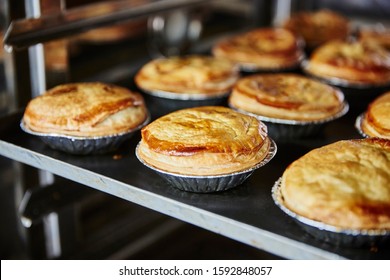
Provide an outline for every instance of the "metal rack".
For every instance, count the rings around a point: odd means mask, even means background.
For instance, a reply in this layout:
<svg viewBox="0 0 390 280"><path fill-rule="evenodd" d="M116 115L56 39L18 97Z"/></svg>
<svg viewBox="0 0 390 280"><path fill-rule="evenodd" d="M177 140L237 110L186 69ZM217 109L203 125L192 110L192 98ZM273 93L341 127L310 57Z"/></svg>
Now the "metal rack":
<svg viewBox="0 0 390 280"><path fill-rule="evenodd" d="M208 230L282 257L290 259L390 259L390 248L345 248L326 243L308 234L297 224L278 209L271 199L271 188L288 164L312 149L342 139L360 138L353 125L358 111L351 110L346 116L328 125L317 137L286 142L277 142L278 152L274 159L267 165L258 170L242 185L226 192L206 194L189 193L174 189L155 173L142 165L133 154L140 137L138 134L128 141L114 154L84 156L73 156L52 150L43 144L40 140L21 131L19 125L23 112L17 112L0 119L0 154L6 157L41 170L46 171L84 185L79 188L89 187ZM8 33L6 43L19 47L25 47L43 40L49 40L94 27L100 26L129 17L145 16L161 9L158 5L133 10L120 8L112 15L105 16L99 15L90 20L73 18L70 22L62 19L44 29L24 28L26 20L15 23ZM168 100L146 96L147 105L154 118L183 106L183 102ZM189 5L198 4L206 1L187 1L169 0L160 2L167 9L177 8L185 2ZM47 23L51 21L50 17L40 19Z"/></svg>

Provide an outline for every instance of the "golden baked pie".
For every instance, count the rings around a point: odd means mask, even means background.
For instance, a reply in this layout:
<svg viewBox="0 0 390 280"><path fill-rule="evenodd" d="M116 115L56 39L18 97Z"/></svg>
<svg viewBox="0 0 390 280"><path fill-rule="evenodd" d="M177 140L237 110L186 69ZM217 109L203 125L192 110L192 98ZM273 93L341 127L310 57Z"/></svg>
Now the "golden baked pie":
<svg viewBox="0 0 390 280"><path fill-rule="evenodd" d="M383 138L390 139L390 91L376 98L369 106L367 110L364 115L361 124L361 129L363 133L370 137L378 137Z"/></svg>
<svg viewBox="0 0 390 280"><path fill-rule="evenodd" d="M374 42L380 45L389 51L390 51L390 29L384 29L386 28L378 29L380 28L374 29L375 28L367 29L369 28L365 28L360 30L359 31L359 40L363 41Z"/></svg>
<svg viewBox="0 0 390 280"><path fill-rule="evenodd" d="M142 138L138 150L138 156L148 164L162 170L178 174L193 175L218 175L241 171L254 166L265 158L268 152L270 144L265 125L255 118L234 111L226 107L214 106L206 106L180 110L161 117L143 128L141 132Z"/></svg>
<svg viewBox="0 0 390 280"><path fill-rule="evenodd" d="M228 60L221 58L217 58L209 56L192 55L190 56L163 58L153 60L142 67L135 77L135 82L138 87L147 92L161 91L180 94L190 94L208 96L217 96L224 95L230 92L231 88L238 78L238 69L236 65Z"/></svg>
<svg viewBox="0 0 390 280"><path fill-rule="evenodd" d="M281 182L281 193L287 208L301 216L343 229L390 229L390 140L376 138L357 140L345 140L336 142L311 151L291 164L283 174Z"/></svg>
<svg viewBox="0 0 390 280"><path fill-rule="evenodd" d="M142 96L127 89L122 87L97 82L95 83L75 83L60 85L53 88L41 95L33 99L28 103L23 118L24 125L29 129L36 132L74 136L90 137L114 135L130 131L144 122L147 117L147 111Z"/></svg>
<svg viewBox="0 0 390 280"><path fill-rule="evenodd" d="M349 32L349 23L348 19L336 12L328 10L321 10L314 12L299 12L292 15L283 25L284 28L288 29L301 36L305 41L307 47L313 48L331 40L342 40L346 39Z"/></svg>
<svg viewBox="0 0 390 280"><path fill-rule="evenodd" d="M293 67L297 66L303 57L302 44L301 40L289 30L280 28L260 28L221 41L214 46L212 51L215 56L229 59L240 64L245 69L263 69L276 70Z"/></svg>
<svg viewBox="0 0 390 280"><path fill-rule="evenodd" d="M334 116L342 111L345 106L343 94L338 90L330 86L297 74L261 74L244 77L240 79L236 84L229 98L229 106L262 116L272 118L302 121L317 121L326 119Z"/></svg>
<svg viewBox="0 0 390 280"><path fill-rule="evenodd" d="M316 49L313 53L305 69L309 73L318 77L328 79L337 79L352 84L368 85L385 84L390 82L390 53L375 43L363 42L353 42L331 41Z"/></svg>

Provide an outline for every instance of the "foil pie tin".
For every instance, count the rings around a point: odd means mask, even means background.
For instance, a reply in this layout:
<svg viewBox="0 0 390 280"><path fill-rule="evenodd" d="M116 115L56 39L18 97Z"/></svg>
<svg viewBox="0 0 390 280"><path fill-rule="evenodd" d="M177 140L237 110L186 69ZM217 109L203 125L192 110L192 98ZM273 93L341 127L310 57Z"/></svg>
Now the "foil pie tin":
<svg viewBox="0 0 390 280"><path fill-rule="evenodd" d="M105 136L91 137L86 137L70 136L61 134L49 133L42 133L33 131L26 127L22 119L20 126L23 131L27 133L38 137L46 144L53 149L68 153L77 155L100 154L107 153L115 150L126 140L132 137L133 135L150 121L149 113L144 122L135 128L129 131L117 134Z"/></svg>
<svg viewBox="0 0 390 280"><path fill-rule="evenodd" d="M281 178L279 178L272 188L272 197L275 203L283 212L289 216L309 234L315 238L326 242L336 246L347 247L364 247L381 246L390 243L390 230L384 229L365 229L361 230L357 229L347 229L334 226L310 219L300 215L291 210L285 205L282 193L281 192Z"/></svg>
<svg viewBox="0 0 390 280"><path fill-rule="evenodd" d="M349 108L349 104L346 102L344 102L343 108L336 114L330 117L321 120L315 121L303 121L293 120L274 118L263 116L245 111L237 108L228 104L231 108L241 113L249 115L255 117L264 123L267 127L268 131L268 135L273 139L280 141L292 139L303 138L307 137L314 136L320 132L325 124L335 120L343 116L348 112Z"/></svg>
<svg viewBox="0 0 390 280"><path fill-rule="evenodd" d="M260 162L250 168L240 171L232 173L219 175L199 176L201 175L186 175L169 172L160 169L147 163L138 156L139 143L136 148L136 155L139 161L147 167L155 171L172 186L183 191L199 193L207 193L224 191L235 187L241 184L257 169L267 164L275 155L277 151L277 147L274 141L270 138L270 148L265 158Z"/></svg>

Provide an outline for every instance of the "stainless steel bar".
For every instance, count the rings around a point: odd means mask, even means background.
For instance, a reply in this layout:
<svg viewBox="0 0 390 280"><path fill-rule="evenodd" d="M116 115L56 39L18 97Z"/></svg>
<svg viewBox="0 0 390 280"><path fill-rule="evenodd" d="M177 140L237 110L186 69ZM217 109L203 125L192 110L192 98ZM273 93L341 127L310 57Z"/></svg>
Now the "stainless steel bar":
<svg viewBox="0 0 390 280"><path fill-rule="evenodd" d="M102 7L103 3L90 5L71 9L57 14L53 14L36 18L28 18L11 22L11 23L5 35L4 42L8 49L13 48L24 48L36 44L77 34L92 29L139 17L145 17L152 14L164 12L179 8L189 7L202 4L211 1L203 0L160 0L137 6L137 2L131 1L119 1L108 14Z"/></svg>

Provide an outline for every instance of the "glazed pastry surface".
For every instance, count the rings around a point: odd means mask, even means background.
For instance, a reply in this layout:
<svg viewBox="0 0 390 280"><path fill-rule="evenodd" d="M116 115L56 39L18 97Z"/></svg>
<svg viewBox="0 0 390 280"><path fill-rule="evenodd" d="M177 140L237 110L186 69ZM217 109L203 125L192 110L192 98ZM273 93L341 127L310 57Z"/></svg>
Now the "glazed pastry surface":
<svg viewBox="0 0 390 280"><path fill-rule="evenodd" d="M231 88L238 78L239 75L237 66L233 63L225 59L206 56L194 55L189 56L164 58L153 60L142 67L135 77L135 81L138 87L146 91L163 91L180 94L184 93L197 94L201 94L213 96L223 95L230 92Z"/></svg>
<svg viewBox="0 0 390 280"><path fill-rule="evenodd" d="M390 140L376 138L355 140L345 140L333 143L311 151L291 164L285 171L282 178L281 191L286 206L291 210L307 218L345 229L390 229Z"/></svg>
<svg viewBox="0 0 390 280"><path fill-rule="evenodd" d="M253 117L238 113L228 108L216 106L206 106L180 110L159 118L142 129L142 138L138 152L140 157L147 163L162 170L179 174L196 175L214 175L225 174L240 171L252 167L261 161L267 154L270 143L267 134L265 125Z"/></svg>
<svg viewBox="0 0 390 280"><path fill-rule="evenodd" d="M226 58L238 63L239 65L250 68L277 69L289 68L297 65L303 57L302 44L298 37L288 30L280 28L259 28L224 40L217 43L213 48L213 54L217 57L221 57Z"/></svg>
<svg viewBox="0 0 390 280"><path fill-rule="evenodd" d="M114 135L132 130L146 120L147 116L147 111L142 96L127 89L117 86L100 83L74 83L70 84L60 85L49 90L45 93L31 100L27 106L23 117L23 121L26 127L36 132L47 133L52 133L64 135L89 137Z"/></svg>
<svg viewBox="0 0 390 280"><path fill-rule="evenodd" d="M229 103L232 107L262 116L273 118L303 121L319 121L333 116L341 111L344 107L344 96L339 90L327 85L300 75L292 74L264 74L262 75L253 75L240 79L235 86L229 99Z"/></svg>

